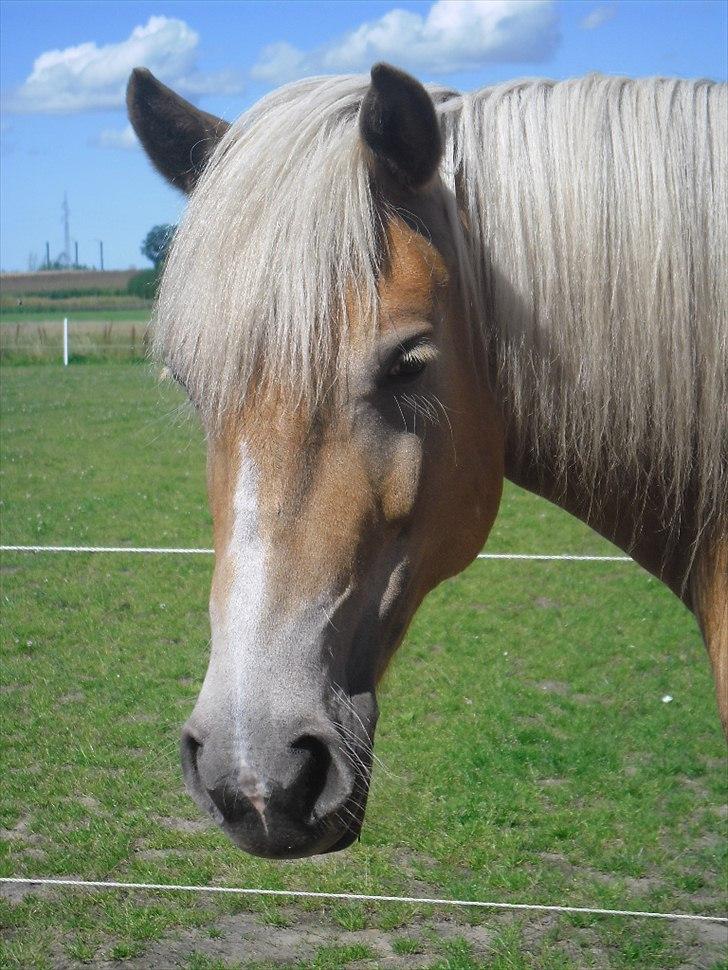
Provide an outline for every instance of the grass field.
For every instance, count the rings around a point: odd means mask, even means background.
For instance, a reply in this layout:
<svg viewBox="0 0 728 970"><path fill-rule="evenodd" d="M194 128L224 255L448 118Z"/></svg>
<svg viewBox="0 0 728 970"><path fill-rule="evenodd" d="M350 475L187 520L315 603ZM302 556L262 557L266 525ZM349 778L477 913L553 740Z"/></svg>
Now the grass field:
<svg viewBox="0 0 728 970"><path fill-rule="evenodd" d="M66 289L95 291L100 290L124 290L134 276L139 273L138 269L100 271L96 270L68 270L63 270L20 273L5 273L0 276L0 297L15 294L34 294L54 292Z"/></svg>
<svg viewBox="0 0 728 970"><path fill-rule="evenodd" d="M2 558L2 653L0 699L4 749L0 796L1 874L438 896L713 914L726 913L726 760L704 651L692 617L668 592L633 564L480 562L436 590L422 607L382 690L376 767L363 838L347 852L308 861L269 863L237 852L183 793L177 751L179 726L191 710L205 669L208 637L206 600L212 564L208 558L6 554ZM4 889L0 966L161 968L304 967L579 970L586 968L726 968L725 926L621 918L438 910L396 905L327 904L161 893ZM16 366L2 368L2 541L7 544L210 545L210 522L204 495L204 452L200 433L175 387L154 382L146 365L115 364L86 367ZM510 487L488 550L530 552L610 552L611 547L570 517Z"/></svg>

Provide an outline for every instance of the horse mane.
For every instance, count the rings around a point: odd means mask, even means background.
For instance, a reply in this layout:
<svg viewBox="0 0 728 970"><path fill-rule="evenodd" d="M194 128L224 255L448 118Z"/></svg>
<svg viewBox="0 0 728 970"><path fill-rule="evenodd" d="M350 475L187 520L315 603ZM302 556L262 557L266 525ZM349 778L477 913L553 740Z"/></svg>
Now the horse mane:
<svg viewBox="0 0 728 970"><path fill-rule="evenodd" d="M563 480L573 475L601 494L630 481L663 497L662 522L675 536L684 525L694 540L717 516L728 516L728 291L726 284L728 233L728 87L713 82L655 78L638 80L594 75L562 82L529 81L504 84L466 96L448 124L449 167L456 175L460 203L466 210L480 319L495 348L500 398L516 439L540 450ZM692 522L679 520L687 501Z"/></svg>
<svg viewBox="0 0 728 970"><path fill-rule="evenodd" d="M728 214L728 110L726 86L707 81L592 76L560 82L538 80L504 83L461 97L433 88L445 137L443 176L464 211L467 234L453 224L474 323L497 363L499 395L515 435L544 451L562 475L577 474L592 482L625 471L665 495L665 522L676 521L689 493L697 533L728 508L728 321L725 279ZM155 315L155 346L210 421L243 402L249 387L272 383L312 399L326 394L342 370L352 309L375 330L384 210L375 200L357 129L357 112L368 85L367 77L328 77L295 82L267 96L229 128L196 187L169 254Z"/></svg>

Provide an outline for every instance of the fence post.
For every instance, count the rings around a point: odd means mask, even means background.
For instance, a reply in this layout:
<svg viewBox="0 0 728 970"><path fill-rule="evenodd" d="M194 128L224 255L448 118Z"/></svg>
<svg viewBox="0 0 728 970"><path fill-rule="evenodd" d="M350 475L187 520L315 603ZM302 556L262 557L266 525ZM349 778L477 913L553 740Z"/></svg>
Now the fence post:
<svg viewBox="0 0 728 970"><path fill-rule="evenodd" d="M63 325L63 365L68 367L68 318L64 316Z"/></svg>

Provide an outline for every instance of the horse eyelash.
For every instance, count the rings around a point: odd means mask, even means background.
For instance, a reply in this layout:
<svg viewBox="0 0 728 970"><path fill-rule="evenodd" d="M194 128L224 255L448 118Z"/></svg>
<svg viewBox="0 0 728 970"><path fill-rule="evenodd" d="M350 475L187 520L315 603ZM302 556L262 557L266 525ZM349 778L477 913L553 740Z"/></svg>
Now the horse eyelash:
<svg viewBox="0 0 728 970"><path fill-rule="evenodd" d="M400 355L397 362L416 362L424 365L432 362L437 358L438 352L434 344L428 341L423 341L409 347L403 348L403 351Z"/></svg>

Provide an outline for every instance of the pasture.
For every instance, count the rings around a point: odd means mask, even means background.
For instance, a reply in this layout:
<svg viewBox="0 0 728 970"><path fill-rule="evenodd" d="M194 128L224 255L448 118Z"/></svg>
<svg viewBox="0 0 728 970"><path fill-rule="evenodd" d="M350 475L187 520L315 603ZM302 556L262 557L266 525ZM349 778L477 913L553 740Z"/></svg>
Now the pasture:
<svg viewBox="0 0 728 970"><path fill-rule="evenodd" d="M180 725L192 708L206 665L208 626L206 604L212 559L200 556L32 555L2 554L2 654L0 700L5 749L0 798L1 874L414 895L725 915L726 763L706 657L693 618L669 593L634 564L482 561L437 589L423 605L382 687L373 783L362 841L340 855L273 864L238 852L183 792L177 750ZM3 886L1 966L33 967L96 966L214 968L234 967L471 968L725 968L726 926L593 916L522 914L144 892L7 888ZM2 542L8 544L210 546L210 522L204 495L204 451L200 431L176 387L157 383L146 365L115 362L91 367L12 366L2 368ZM487 550L494 552L609 553L615 550L567 514L509 487Z"/></svg>
<svg viewBox="0 0 728 970"><path fill-rule="evenodd" d="M0 360L7 365L25 365L33 363L56 363L62 359L63 316L69 319L69 358L71 363L96 363L111 360L144 360L146 355L146 333L150 317L150 310L143 300L133 297L93 297L64 300L45 301L41 298L33 300L31 305L16 309L4 307L0 311ZM57 306L67 302L73 304L67 309Z"/></svg>
<svg viewBox="0 0 728 970"><path fill-rule="evenodd" d="M5 273L0 276L0 294L30 294L51 293L66 289L91 291L124 289L139 270L133 268L126 270L76 270L72 269L60 270L46 270L23 273Z"/></svg>

